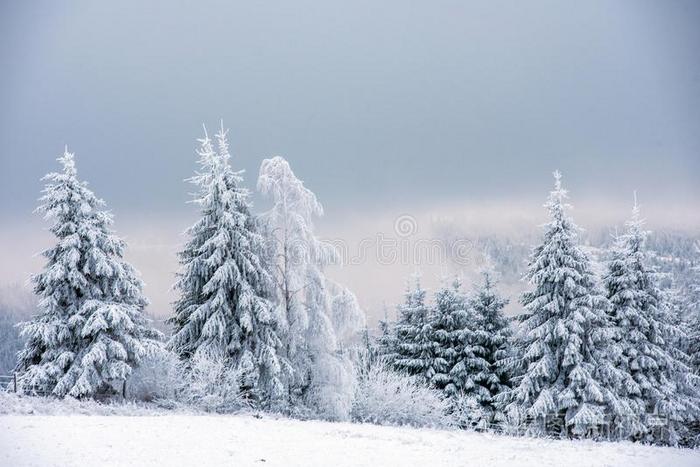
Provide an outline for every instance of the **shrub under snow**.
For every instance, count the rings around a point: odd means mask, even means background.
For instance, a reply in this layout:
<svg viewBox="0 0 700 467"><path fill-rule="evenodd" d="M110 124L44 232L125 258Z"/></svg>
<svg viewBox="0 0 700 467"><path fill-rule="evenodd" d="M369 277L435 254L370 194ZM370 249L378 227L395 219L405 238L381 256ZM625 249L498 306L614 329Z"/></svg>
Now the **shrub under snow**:
<svg viewBox="0 0 700 467"><path fill-rule="evenodd" d="M139 367L134 370L131 377L127 383L127 398L134 400L146 402L159 401L174 401L177 396L178 389L182 386L184 377L182 364L175 353L162 349L143 359Z"/></svg>
<svg viewBox="0 0 700 467"><path fill-rule="evenodd" d="M209 412L224 413L232 413L250 407L248 395L241 391L241 371L237 369L226 359L222 357L210 356L203 354L197 354L186 363L187 366L182 369L181 385L177 389L176 401L191 407Z"/></svg>
<svg viewBox="0 0 700 467"><path fill-rule="evenodd" d="M360 373L352 410L353 421L374 423L384 425L409 425L421 427L449 427L454 425L449 402L440 392L429 388L421 384L416 378L399 373L391 369L384 363L380 361L375 363Z"/></svg>
<svg viewBox="0 0 700 467"><path fill-rule="evenodd" d="M241 390L242 375L240 370L235 368L230 359L205 353L197 354L187 361L180 361L173 352L163 350L157 353L138 368L128 385L127 394L130 398L140 401L153 401L162 406L188 408L207 412L224 413L232 413L250 407L249 395Z"/></svg>

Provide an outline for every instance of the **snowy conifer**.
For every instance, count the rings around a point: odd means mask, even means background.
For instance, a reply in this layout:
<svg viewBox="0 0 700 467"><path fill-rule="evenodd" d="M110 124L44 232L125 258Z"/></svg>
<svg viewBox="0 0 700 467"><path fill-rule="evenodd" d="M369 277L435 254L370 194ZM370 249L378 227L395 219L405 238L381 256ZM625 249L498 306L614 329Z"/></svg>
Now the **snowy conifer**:
<svg viewBox="0 0 700 467"><path fill-rule="evenodd" d="M285 389L283 372L286 362L280 355L283 346L278 334L280 323L272 304L266 295L270 278L260 258L263 248L263 237L257 232L255 220L250 211L249 191L242 187L242 173L233 171L230 165L227 135L222 126L216 137L217 151L206 133L200 144L198 152L201 171L190 180L200 189L195 201L201 208L201 217L187 232L189 238L180 255L182 270L175 285L180 294L175 306L175 316L169 321L176 327L169 346L183 358L190 358L199 353L228 360L229 364L241 374L242 390L263 404L269 404L283 396Z"/></svg>
<svg viewBox="0 0 700 467"><path fill-rule="evenodd" d="M451 285L444 284L435 294L435 311L432 318L432 338L435 343L435 355L432 366L436 370L430 382L435 387L444 391L449 395L453 395L462 389L467 375L463 375L461 370L467 371L466 365L461 365L455 371L455 366L463 359L465 347L470 345L465 343L465 339L473 337L469 327L473 324L469 322L465 298L460 290L461 282L456 278Z"/></svg>
<svg viewBox="0 0 700 467"><path fill-rule="evenodd" d="M700 376L700 313L694 313L689 315L685 323L686 328L688 329L687 346L685 350L687 353L690 360L691 368L694 374ZM700 391L700 386L698 388Z"/></svg>
<svg viewBox="0 0 700 467"><path fill-rule="evenodd" d="M353 297L346 291L326 278L323 272L324 267L337 259L338 252L332 246L316 237L313 227L313 219L323 214L323 210L315 195L295 176L287 161L280 157L263 160L258 181L259 190L272 200L273 206L264 217L271 247L268 253L269 268L273 273L275 288L274 293L280 315L285 319L285 349L292 368L289 401L292 405L305 404L322 417L333 419L348 419L350 410L354 375L352 355L343 348L358 335L364 324L364 316Z"/></svg>
<svg viewBox="0 0 700 467"><path fill-rule="evenodd" d="M377 339L377 354L388 367L393 367L397 354L396 323L390 321L386 307L384 309L384 319L379 321L378 325L379 329L379 335Z"/></svg>
<svg viewBox="0 0 700 467"><path fill-rule="evenodd" d="M483 333L480 331L481 327L480 318L471 307L471 301L465 297L461 306L463 310L463 316L454 334L455 343L453 344L457 350L457 354L449 375L455 389L450 389L449 393L459 396L460 399L477 408L481 407L483 401L489 401L489 391L483 383L489 371L488 361L482 357L485 351L482 347ZM483 414L479 413L471 421L483 419Z"/></svg>
<svg viewBox="0 0 700 467"><path fill-rule="evenodd" d="M685 321L687 330L687 345L685 349L689 357L693 373L700 376L700 264L696 264L692 270L693 280L691 284L692 291L689 294L688 312ZM700 246L696 246L696 257L700 255Z"/></svg>
<svg viewBox="0 0 700 467"><path fill-rule="evenodd" d="M621 350L615 363L624 374L625 378L619 388L620 398L628 404L634 416L632 436L649 441L676 444L682 434L683 423L698 418L698 406L697 389L693 387L694 379L687 364L687 356L672 344L684 336L670 314L668 305L657 284L655 272L651 269L645 246L646 233L643 229L643 220L635 200L632 217L627 223L628 231L617 239L604 281L608 297L612 305L610 312L611 321L615 328L616 345Z"/></svg>
<svg viewBox="0 0 700 467"><path fill-rule="evenodd" d="M46 175L47 184L38 211L53 221L51 231L58 240L53 247L43 252L47 262L43 271L32 278L35 292L40 298L38 315L21 328L28 343L20 353L18 366L20 390L28 393L51 394L57 396L88 397L113 392L131 373L145 355L159 346L160 333L152 329L143 312L147 302L142 293L142 283L133 267L122 258L126 244L111 231L112 215L104 209L104 202L96 197L86 184L78 179L73 154L66 150L58 160L63 167L63 172Z"/></svg>
<svg viewBox="0 0 700 467"><path fill-rule="evenodd" d="M426 291L421 288L419 277L415 275L415 288L408 288L405 295L405 303L399 307L399 319L396 326L397 350L397 357L394 363L395 368L408 374L421 377L429 384L435 373L434 363L436 343L432 335L431 310L425 302Z"/></svg>
<svg viewBox="0 0 700 467"><path fill-rule="evenodd" d="M511 330L509 325L509 321L503 314L503 309L508 301L499 296L496 290L492 271L486 270L482 272L483 282L476 290L470 302L470 310L474 316L474 320L477 325L476 337L478 344L476 348L476 355L485 361L487 365L477 378L477 384L488 391L483 398L477 399L481 406L480 412L485 418L478 423L487 424L502 421L498 397L511 387L510 366L508 360L511 354L510 349Z"/></svg>
<svg viewBox="0 0 700 467"><path fill-rule="evenodd" d="M606 410L606 403L613 403L614 396L599 379L598 352L604 353L608 347L609 329L605 312L608 303L598 291L589 259L577 244L577 228L566 212L566 191L562 188L560 174L555 172L555 187L545 205L551 218L546 226L542 243L534 249L530 259L526 276L533 289L522 294L521 302L525 308L518 338L521 357L521 373L515 378L513 390L509 392L510 402L506 408L516 424L528 418L536 420L530 428L535 432L543 432L548 419L563 423L569 433L580 436L586 434L591 427L602 423Z"/></svg>

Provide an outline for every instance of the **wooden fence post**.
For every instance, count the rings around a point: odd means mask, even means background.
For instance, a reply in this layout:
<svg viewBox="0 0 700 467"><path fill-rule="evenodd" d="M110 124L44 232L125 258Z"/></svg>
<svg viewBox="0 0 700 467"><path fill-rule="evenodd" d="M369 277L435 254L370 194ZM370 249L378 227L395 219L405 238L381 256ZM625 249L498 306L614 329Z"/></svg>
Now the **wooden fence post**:
<svg viewBox="0 0 700 467"><path fill-rule="evenodd" d="M124 380L123 383L122 393L123 399L126 399L126 380Z"/></svg>

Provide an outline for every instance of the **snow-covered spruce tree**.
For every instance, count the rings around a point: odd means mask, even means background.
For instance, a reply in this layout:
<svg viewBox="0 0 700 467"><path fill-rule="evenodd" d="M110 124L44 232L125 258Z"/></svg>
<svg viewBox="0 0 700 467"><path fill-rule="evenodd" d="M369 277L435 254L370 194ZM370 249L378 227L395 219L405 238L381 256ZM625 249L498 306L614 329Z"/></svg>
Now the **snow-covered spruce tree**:
<svg viewBox="0 0 700 467"><path fill-rule="evenodd" d="M396 323L390 321L386 307L384 309L384 319L378 322L379 333L376 344L378 357L389 367L392 368L397 357L397 348Z"/></svg>
<svg viewBox="0 0 700 467"><path fill-rule="evenodd" d="M432 386L445 391L446 395L453 395L464 388L464 384L467 378L467 365L462 362L465 352L465 347L472 348L465 342L466 338L474 337L470 329L469 317L466 308L465 296L460 292L461 282L456 278L451 285L445 284L439 288L435 295L435 311L432 317L432 338L435 343L433 365L435 372L430 382Z"/></svg>
<svg viewBox="0 0 700 467"><path fill-rule="evenodd" d="M338 253L333 246L316 238L313 227L313 219L323 214L323 210L315 195L295 176L287 161L280 157L263 160L258 181L259 190L272 201L273 206L263 217L269 237L268 263L274 279L274 294L279 312L285 321L285 353L291 363L292 379L289 388L288 398L293 410L308 408L318 416L331 419L348 419L354 387L352 353L346 348L348 336L359 334L364 323L364 316L359 308L353 305L341 287L326 279L323 268L337 258Z"/></svg>
<svg viewBox="0 0 700 467"><path fill-rule="evenodd" d="M415 284L413 288L408 287L405 296L405 303L399 306L399 319L396 326L397 352L397 357L394 362L394 367L398 370L414 376L422 377L428 385L436 372L434 367L435 361L435 351L437 344L434 340L432 329L432 309L425 303L426 291L421 288L419 276L414 275Z"/></svg>
<svg viewBox="0 0 700 467"><path fill-rule="evenodd" d="M460 417L462 423L472 427L484 428L485 421L489 416L481 411L485 401L489 400L490 396L489 390L484 383L489 372L489 365L487 360L482 357L486 350L481 346L484 339L480 318L471 307L471 300L464 296L462 307L464 311L464 316L455 332L455 347L458 351L449 375L455 388L449 392L454 396L454 402L457 406L458 411L463 413Z"/></svg>
<svg viewBox="0 0 700 467"><path fill-rule="evenodd" d="M672 344L684 338L683 333L670 314L668 305L656 282L655 272L651 269L645 248L646 235L639 209L635 201L631 220L627 222L628 231L617 239L604 281L608 297L611 303L610 316L615 329L616 346L621 350L615 364L624 372L625 378L619 389L620 398L628 404L633 414L632 437L646 441L676 445L683 434L683 424L697 419L700 412L696 379L687 365L688 357Z"/></svg>
<svg viewBox="0 0 700 467"><path fill-rule="evenodd" d="M700 394L700 301L696 301L693 305L690 312L685 319L684 325L687 330L687 337L684 350L687 354L689 359L689 365L692 372L696 377L694 384L695 391ZM700 444L700 417L694 417L685 424L688 432L687 437L694 440L688 445L696 447ZM694 288L693 297L700 297L700 282L696 279L700 277L700 264L694 267L694 273L695 281L691 284Z"/></svg>
<svg viewBox="0 0 700 467"><path fill-rule="evenodd" d="M357 362L359 366L368 367L373 365L382 357L379 352L378 339L374 338L370 333L369 327L366 324L364 328L361 332L361 346L357 348L358 357ZM355 369L359 371L363 371L360 367Z"/></svg>
<svg viewBox="0 0 700 467"><path fill-rule="evenodd" d="M566 191L561 187L561 175L555 171L555 187L545 205L551 218L545 229L543 242L532 251L526 277L533 288L522 295L521 301L526 311L520 317L522 323L517 337L521 366L519 374L514 380L514 388L507 393L510 401L506 407L512 423L523 423L529 418L532 422L529 427L531 432L542 434L548 431L549 422L562 423L568 433L575 436L587 436L591 428L603 422L607 404L614 407L616 400L614 394L607 388L602 376L603 358L610 348L609 339L610 331L605 312L608 305L603 295L599 293L589 259L577 244L577 228L566 212Z"/></svg>
<svg viewBox="0 0 700 467"><path fill-rule="evenodd" d="M249 191L242 187L242 174L231 169L226 130L222 129L216 134L217 151L206 132L198 150L200 170L191 180L199 189L195 202L201 207L201 218L186 231L189 239L179 255L182 268L175 286L180 295L175 304L175 314L169 321L174 327L174 333L169 344L170 348L183 358L188 359L199 353L228 360L228 364L241 375L242 390L264 407L276 404L285 392L284 366L288 365L281 355L282 343L278 334L280 323L273 305L266 295L271 280L260 258L263 248L263 237L257 232L255 220L250 211Z"/></svg>
<svg viewBox="0 0 700 467"><path fill-rule="evenodd" d="M686 326L688 330L687 351L690 361L693 373L700 376L700 312L696 311L688 316L686 320ZM698 294L700 294L700 284L697 284ZM700 265L696 268L700 269ZM698 274L700 277L700 270Z"/></svg>
<svg viewBox="0 0 700 467"><path fill-rule="evenodd" d="M503 309L508 301L499 296L495 287L494 273L485 269L482 273L483 281L473 294L469 307L473 315L476 326L476 340L478 344L475 348L476 357L486 362L487 366L477 375L476 384L484 388L488 392L482 392L483 396L477 399L481 407L480 413L482 418L477 421L477 426L483 427L504 421L500 403L498 403L499 396L511 388L511 379L509 359L511 355L510 348L511 331L509 321L503 314Z"/></svg>
<svg viewBox="0 0 700 467"><path fill-rule="evenodd" d="M693 373L700 376L700 259L697 264L693 267L692 272L693 279L690 286L693 290L688 293L689 298L688 303L688 312L684 320L687 331L687 337L685 350L690 358L690 362ZM700 257L700 245L696 245L696 257Z"/></svg>
<svg viewBox="0 0 700 467"><path fill-rule="evenodd" d="M161 335L151 327L144 314L147 301L142 293L142 283L133 267L122 258L126 244L111 231L112 215L104 209L104 202L96 197L86 184L78 179L73 154L66 150L58 160L63 168L62 172L49 174L44 178L48 180L38 211L54 222L50 229L58 241L53 247L43 252L47 262L43 271L32 278L35 293L39 298L39 314L21 327L27 342L18 357L19 388L26 393L51 394L57 396L88 397L113 393L145 356L159 347Z"/></svg>

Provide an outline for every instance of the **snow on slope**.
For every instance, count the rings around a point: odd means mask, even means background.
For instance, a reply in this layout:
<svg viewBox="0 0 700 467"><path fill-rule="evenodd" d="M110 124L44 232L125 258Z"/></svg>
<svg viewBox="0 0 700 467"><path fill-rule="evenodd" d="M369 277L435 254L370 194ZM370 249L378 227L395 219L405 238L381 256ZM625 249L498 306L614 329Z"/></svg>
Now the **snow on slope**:
<svg viewBox="0 0 700 467"><path fill-rule="evenodd" d="M310 466L467 466L471 465L508 466L670 466L700 466L700 451L645 446L628 443L607 443L560 441L509 437L453 431L444 431L281 419L257 419L251 416L187 416L183 415L127 417L117 416L0 416L0 465L6 466L149 465Z"/></svg>

